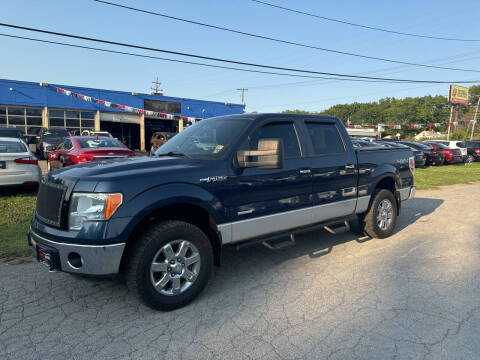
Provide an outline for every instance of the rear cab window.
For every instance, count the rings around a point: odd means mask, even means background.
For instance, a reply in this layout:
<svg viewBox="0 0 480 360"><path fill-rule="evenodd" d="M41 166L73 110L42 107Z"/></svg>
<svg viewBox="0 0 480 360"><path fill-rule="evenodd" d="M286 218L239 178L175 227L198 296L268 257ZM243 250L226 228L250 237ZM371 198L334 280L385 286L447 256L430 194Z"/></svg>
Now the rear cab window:
<svg viewBox="0 0 480 360"><path fill-rule="evenodd" d="M335 124L331 123L316 122L312 122L306 121L305 125L312 144L314 155L321 155L345 153L346 151L344 143L337 128Z"/></svg>

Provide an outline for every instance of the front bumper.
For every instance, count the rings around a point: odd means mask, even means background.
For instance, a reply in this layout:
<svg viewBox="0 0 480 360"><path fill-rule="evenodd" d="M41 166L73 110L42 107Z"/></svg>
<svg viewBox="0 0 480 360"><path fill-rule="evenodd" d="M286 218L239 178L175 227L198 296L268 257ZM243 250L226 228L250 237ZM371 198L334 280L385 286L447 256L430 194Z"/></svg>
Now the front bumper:
<svg viewBox="0 0 480 360"><path fill-rule="evenodd" d="M33 256L38 260L37 249L37 245L43 245L47 247L55 249L58 253L58 261L55 269L71 273L94 275L112 275L118 273L123 252L125 247L125 243L114 244L110 245L83 245L62 243L53 241L37 234L30 228L28 236L30 245L32 246ZM69 259L78 258L78 254L81 259L80 265Z"/></svg>

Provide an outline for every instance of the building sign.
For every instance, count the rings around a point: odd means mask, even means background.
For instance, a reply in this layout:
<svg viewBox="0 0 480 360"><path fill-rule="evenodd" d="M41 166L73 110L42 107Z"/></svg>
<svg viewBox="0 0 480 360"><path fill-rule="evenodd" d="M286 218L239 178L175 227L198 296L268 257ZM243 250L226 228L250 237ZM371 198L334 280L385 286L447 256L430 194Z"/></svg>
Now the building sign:
<svg viewBox="0 0 480 360"><path fill-rule="evenodd" d="M465 87L454 85L450 85L449 98L449 102L453 104L468 104L468 93L469 89Z"/></svg>
<svg viewBox="0 0 480 360"><path fill-rule="evenodd" d="M149 100L145 99L144 102L144 109L156 112L165 113L176 114L180 114L181 112L181 103L179 102L160 101L158 100Z"/></svg>

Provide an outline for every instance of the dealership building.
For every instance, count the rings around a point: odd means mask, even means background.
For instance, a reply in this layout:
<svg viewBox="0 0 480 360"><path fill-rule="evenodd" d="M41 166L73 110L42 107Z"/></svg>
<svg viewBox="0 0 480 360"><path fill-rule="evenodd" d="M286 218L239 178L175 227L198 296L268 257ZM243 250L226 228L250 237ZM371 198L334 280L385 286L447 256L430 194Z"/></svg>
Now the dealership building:
<svg viewBox="0 0 480 360"><path fill-rule="evenodd" d="M151 136L155 131L179 132L192 123L201 119L224 115L241 114L245 109L244 105L165 96L157 94L150 94L79 87L74 86L39 83L0 79L0 127L13 127L18 128L28 136L35 136L42 127L49 128L62 127L73 133L86 129L107 130L115 137L121 140L131 149L149 150ZM158 113L168 114L168 119L159 117Z"/></svg>

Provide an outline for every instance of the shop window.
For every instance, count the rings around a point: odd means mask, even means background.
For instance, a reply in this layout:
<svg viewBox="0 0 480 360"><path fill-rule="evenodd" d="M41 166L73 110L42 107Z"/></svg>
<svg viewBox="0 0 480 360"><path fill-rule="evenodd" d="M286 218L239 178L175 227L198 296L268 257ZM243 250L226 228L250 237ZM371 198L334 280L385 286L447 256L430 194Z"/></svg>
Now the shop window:
<svg viewBox="0 0 480 360"><path fill-rule="evenodd" d="M82 117L82 128L92 128L93 130L94 126L94 120L84 120Z"/></svg>
<svg viewBox="0 0 480 360"><path fill-rule="evenodd" d="M0 105L0 115L6 115L6 107L1 107Z"/></svg>
<svg viewBox="0 0 480 360"><path fill-rule="evenodd" d="M80 112L76 111L66 111L66 118L68 118L79 119L80 117Z"/></svg>
<svg viewBox="0 0 480 360"><path fill-rule="evenodd" d="M66 119L66 126L69 127L80 127L80 120L78 119Z"/></svg>
<svg viewBox="0 0 480 360"><path fill-rule="evenodd" d="M28 115L26 119L27 121L27 125L41 126L42 124L42 118L40 117L28 117Z"/></svg>
<svg viewBox="0 0 480 360"><path fill-rule="evenodd" d="M94 119L95 117L95 112L81 112L81 116L82 120L87 119Z"/></svg>
<svg viewBox="0 0 480 360"><path fill-rule="evenodd" d="M42 109L40 108L26 108L26 115L29 116L37 116L41 117L42 115Z"/></svg>
<svg viewBox="0 0 480 360"><path fill-rule="evenodd" d="M49 117L53 117L62 118L63 120L64 116L64 110L49 110Z"/></svg>
<svg viewBox="0 0 480 360"><path fill-rule="evenodd" d="M32 136L36 136L39 132L41 128L42 127L27 126L27 135Z"/></svg>
<svg viewBox="0 0 480 360"><path fill-rule="evenodd" d="M15 116L9 115L8 117L8 121L9 125L25 125L25 117L23 116Z"/></svg>
<svg viewBox="0 0 480 360"><path fill-rule="evenodd" d="M5 115L0 115L0 124L5 125L6 125L7 122L6 117Z"/></svg>
<svg viewBox="0 0 480 360"><path fill-rule="evenodd" d="M22 108L8 107L8 114L11 115L20 115L24 116L25 114L25 108Z"/></svg>
<svg viewBox="0 0 480 360"><path fill-rule="evenodd" d="M50 118L49 121L50 126L64 127L65 126L63 118Z"/></svg>

